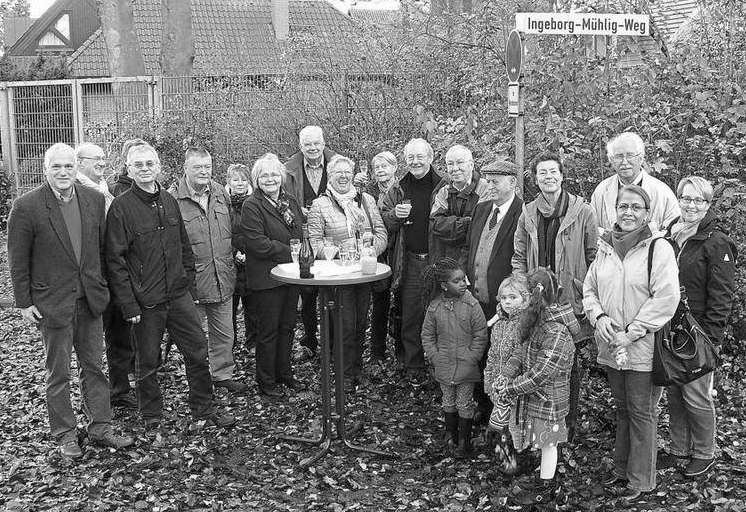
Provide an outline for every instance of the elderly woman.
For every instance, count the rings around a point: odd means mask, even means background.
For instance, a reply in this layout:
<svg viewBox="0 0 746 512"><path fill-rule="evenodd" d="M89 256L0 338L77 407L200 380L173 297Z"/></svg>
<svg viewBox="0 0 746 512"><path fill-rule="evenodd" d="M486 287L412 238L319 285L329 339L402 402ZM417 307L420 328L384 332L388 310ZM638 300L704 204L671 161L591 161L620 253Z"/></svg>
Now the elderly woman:
<svg viewBox="0 0 746 512"><path fill-rule="evenodd" d="M372 307L370 320L371 328L370 342L371 356L374 361L381 362L386 358L386 344L388 328L388 320L390 304L390 279L386 279L372 284ZM371 161L373 180L368 182L365 191L375 199L377 204L391 186L396 183L397 159L393 153L385 151L374 156ZM382 263L388 263L388 248L378 256L378 261Z"/></svg>
<svg viewBox="0 0 746 512"><path fill-rule="evenodd" d="M338 247L345 241L353 241L362 235L367 228L373 232L373 246L378 256L385 251L387 244L387 233L374 199L370 194L358 192L353 186L354 161L337 154L329 163L327 168L328 188L320 197L313 201L308 217L309 236L313 247L323 246L323 237L331 237ZM358 385L362 367L362 349L370 295L370 284L340 287L340 302L345 305L342 312L344 359L346 387L351 391ZM336 342L340 333L335 333Z"/></svg>
<svg viewBox="0 0 746 512"><path fill-rule="evenodd" d="M599 238L596 258L590 266L584 285L583 305L587 316L595 329L595 338L598 345L598 362L606 367L616 410L616 436L613 472L604 482L605 486L627 484L621 496L629 502L656 488L657 405L662 390L652 384L652 368L654 332L660 329L673 315L680 298L678 274L673 248L666 242L655 243L653 252L649 250L652 242L663 235L650 223L650 197L640 186L628 185L621 188L616 201L617 219L612 231ZM648 255L652 258L651 274L648 279Z"/></svg>
<svg viewBox="0 0 746 512"><path fill-rule="evenodd" d="M252 350L255 346L256 316L252 299L252 292L248 289L246 281L245 252L242 246L239 234L243 202L248 198L251 191L249 167L236 163L229 166L226 172L226 178L227 182L225 187L230 196L232 213L232 246L237 275L233 298L233 312L234 342L236 342L238 334L237 325L237 315L239 303L243 305L243 313L246 348Z"/></svg>
<svg viewBox="0 0 746 512"><path fill-rule="evenodd" d="M678 183L677 194L682 215L669 226L670 237L680 251L678 255L680 281L685 290L692 313L713 342L718 343L722 341L727 320L732 310L735 282L735 267L737 252L734 242L720 229L715 212L710 209L714 190L708 181L700 177L686 177ZM690 459L684 470L685 476L692 477L707 473L715 464L716 413L711 393L713 385L713 373L709 373L683 386L668 386L667 391L670 420L669 429L671 438L669 454L661 453L658 462L659 468L676 466L676 459Z"/></svg>
<svg viewBox="0 0 746 512"><path fill-rule="evenodd" d="M251 174L255 190L243 203L240 229L240 238L246 256L245 265L247 289L252 290L258 323L256 337L256 376L261 394L273 397L283 396L277 384L296 389L303 387L294 377L291 365L291 352L299 292L297 286L285 285L271 278L270 271L277 264L291 262L290 239L302 237L302 217L300 207L296 199L285 190L286 169L275 154L266 154L254 163Z"/></svg>

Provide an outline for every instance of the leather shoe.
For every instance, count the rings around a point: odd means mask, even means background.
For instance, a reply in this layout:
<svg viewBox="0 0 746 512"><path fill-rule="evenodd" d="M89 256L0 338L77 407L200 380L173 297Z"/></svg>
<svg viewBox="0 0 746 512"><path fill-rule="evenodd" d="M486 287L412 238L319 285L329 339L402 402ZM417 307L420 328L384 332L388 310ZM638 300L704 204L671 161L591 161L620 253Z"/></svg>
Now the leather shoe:
<svg viewBox="0 0 746 512"><path fill-rule="evenodd" d="M231 379L227 379L214 382L214 386L217 387L223 388L232 393L238 394L247 392L248 387L246 384L235 381Z"/></svg>
<svg viewBox="0 0 746 512"><path fill-rule="evenodd" d="M636 502L642 500L651 491L643 491L634 489L627 487L617 496L623 501L630 503Z"/></svg>
<svg viewBox="0 0 746 512"><path fill-rule="evenodd" d="M624 477L621 477L611 472L607 477L602 480L602 486L606 487L622 485L627 485L628 479Z"/></svg>
<svg viewBox="0 0 746 512"><path fill-rule="evenodd" d="M62 457L66 459L76 459L82 457L83 454L81 449L77 442L78 441L68 441L59 445L59 452Z"/></svg>
<svg viewBox="0 0 746 512"><path fill-rule="evenodd" d="M282 384L290 389L297 390L306 390L306 385L294 377L288 377L286 378L278 379L278 383Z"/></svg>
<svg viewBox="0 0 746 512"><path fill-rule="evenodd" d="M237 420L233 415L225 413L220 413L216 412L211 415L205 418L206 424L220 428L225 428L230 427L236 424Z"/></svg>
<svg viewBox="0 0 746 512"><path fill-rule="evenodd" d="M111 396L110 400L110 404L112 408L117 407L128 409L137 409L137 401L134 395L130 392L119 395L115 396Z"/></svg>
<svg viewBox="0 0 746 512"><path fill-rule="evenodd" d="M117 449L126 448L134 445L135 441L131 436L118 436L111 432L106 432L103 436L90 438L91 444L98 446Z"/></svg>
<svg viewBox="0 0 746 512"><path fill-rule="evenodd" d="M309 348L305 346L301 345L298 349L293 355L293 362L298 363L302 363L311 359L315 358L315 352Z"/></svg>
<svg viewBox="0 0 746 512"><path fill-rule="evenodd" d="M260 387L260 394L268 397L275 398L282 397L283 395L282 391L276 387Z"/></svg>
<svg viewBox="0 0 746 512"><path fill-rule="evenodd" d="M656 469L661 470L678 467L682 461L683 461L687 458L685 457L678 456L662 450L659 450L657 454Z"/></svg>
<svg viewBox="0 0 746 512"><path fill-rule="evenodd" d="M711 470L714 466L716 461L714 458L706 459L692 458L686 467L683 474L687 477L694 477L702 475L706 473Z"/></svg>

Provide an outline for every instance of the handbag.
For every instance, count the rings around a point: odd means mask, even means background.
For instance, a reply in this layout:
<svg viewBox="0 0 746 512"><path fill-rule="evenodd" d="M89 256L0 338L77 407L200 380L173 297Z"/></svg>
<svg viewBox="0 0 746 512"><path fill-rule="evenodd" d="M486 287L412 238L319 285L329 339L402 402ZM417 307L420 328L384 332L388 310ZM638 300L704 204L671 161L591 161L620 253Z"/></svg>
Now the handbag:
<svg viewBox="0 0 746 512"><path fill-rule="evenodd" d="M681 297L679 305L673 318L654 334L654 346L652 380L654 385L661 386L679 386L693 381L711 372L719 365L720 357L717 349L693 315L689 306L686 290L684 286L680 287ZM648 261L648 277L651 271L654 240L650 245Z"/></svg>

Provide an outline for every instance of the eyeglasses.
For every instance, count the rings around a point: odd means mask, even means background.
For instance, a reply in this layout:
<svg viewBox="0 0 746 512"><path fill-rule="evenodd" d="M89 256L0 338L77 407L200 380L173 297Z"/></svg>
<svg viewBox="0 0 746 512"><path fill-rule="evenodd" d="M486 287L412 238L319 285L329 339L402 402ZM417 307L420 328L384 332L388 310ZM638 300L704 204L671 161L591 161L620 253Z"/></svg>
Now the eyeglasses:
<svg viewBox="0 0 746 512"><path fill-rule="evenodd" d="M634 159L642 155L642 152L641 152L633 154L629 153L612 155L611 158L614 162L619 163L623 162L625 159L629 162L630 162Z"/></svg>
<svg viewBox="0 0 746 512"><path fill-rule="evenodd" d="M625 212L628 210L632 210L636 214L648 209L644 206L639 204L633 204L621 203L616 206L617 212Z"/></svg>
<svg viewBox="0 0 746 512"><path fill-rule="evenodd" d="M145 168L151 169L157 166L159 162L153 161L148 161L144 162L133 162L128 165L132 167L137 170L141 170Z"/></svg>
<svg viewBox="0 0 746 512"><path fill-rule="evenodd" d="M679 202L684 205L688 205L693 202L696 206L701 206L705 203L708 203L709 201L703 198L698 197L694 198L687 196L683 196L679 198Z"/></svg>
<svg viewBox="0 0 746 512"><path fill-rule="evenodd" d="M461 167L468 163L472 162L472 160L467 160L447 161L446 164L447 168Z"/></svg>
<svg viewBox="0 0 746 512"><path fill-rule="evenodd" d="M107 159L103 156L97 156L93 157L79 157L80 160L91 160L105 162L106 160Z"/></svg>

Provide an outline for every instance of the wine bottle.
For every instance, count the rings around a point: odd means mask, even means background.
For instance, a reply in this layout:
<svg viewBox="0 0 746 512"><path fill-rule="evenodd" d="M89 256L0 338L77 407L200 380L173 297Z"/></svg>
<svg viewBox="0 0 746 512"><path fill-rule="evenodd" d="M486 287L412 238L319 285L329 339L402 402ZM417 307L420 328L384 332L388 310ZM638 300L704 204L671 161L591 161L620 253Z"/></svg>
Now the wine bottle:
<svg viewBox="0 0 746 512"><path fill-rule="evenodd" d="M310 270L314 262L314 252L310 240L308 230L308 225L304 223L302 226L302 241L298 259L300 271L300 278L313 278L314 276Z"/></svg>

